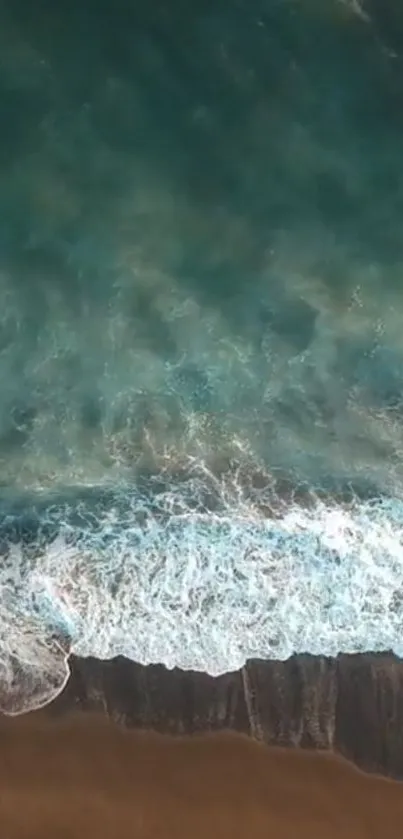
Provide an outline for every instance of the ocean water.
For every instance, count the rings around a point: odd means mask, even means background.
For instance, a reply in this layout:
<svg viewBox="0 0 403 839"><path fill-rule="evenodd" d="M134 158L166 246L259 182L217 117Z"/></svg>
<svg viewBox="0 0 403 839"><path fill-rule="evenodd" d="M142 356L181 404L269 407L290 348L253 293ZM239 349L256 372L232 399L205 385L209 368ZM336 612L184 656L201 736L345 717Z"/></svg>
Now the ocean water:
<svg viewBox="0 0 403 839"><path fill-rule="evenodd" d="M128 0L0 1L0 708L13 715L48 703L67 683L69 653L107 658L122 654L136 661L220 673L240 667L249 657L286 658L296 651L323 654L390 649L402 655L403 599L403 248L402 244L403 16L391 3L301 0L226 0L140 4Z"/></svg>

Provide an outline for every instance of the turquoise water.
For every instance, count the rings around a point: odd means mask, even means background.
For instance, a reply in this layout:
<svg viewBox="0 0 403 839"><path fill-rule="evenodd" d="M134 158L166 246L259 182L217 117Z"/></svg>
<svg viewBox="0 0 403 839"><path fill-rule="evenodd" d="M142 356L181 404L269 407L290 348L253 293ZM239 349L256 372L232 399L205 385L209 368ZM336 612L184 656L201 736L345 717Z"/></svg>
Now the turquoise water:
<svg viewBox="0 0 403 839"><path fill-rule="evenodd" d="M402 238L403 194L401 152L403 135L402 20L391 4L277 0L146 4L4 0L0 5L0 440L2 588L2 707L14 713L49 702L68 677L67 652L106 657L121 653L141 662L156 661L218 673L239 667L248 656L285 657L297 650L326 653L390 647L400 654L403 340ZM20 628L7 644L13 621Z"/></svg>

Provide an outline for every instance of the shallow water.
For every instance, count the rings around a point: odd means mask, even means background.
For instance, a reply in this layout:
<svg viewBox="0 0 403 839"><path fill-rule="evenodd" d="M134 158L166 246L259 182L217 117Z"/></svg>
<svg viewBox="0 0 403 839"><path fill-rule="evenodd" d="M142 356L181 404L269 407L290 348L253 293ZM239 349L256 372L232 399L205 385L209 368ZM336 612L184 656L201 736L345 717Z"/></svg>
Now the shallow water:
<svg viewBox="0 0 403 839"><path fill-rule="evenodd" d="M55 689L53 676L31 675L37 643L48 662L57 659L57 685L66 678L66 648L103 657L122 652L140 661L158 661L217 672L237 667L250 655L285 657L298 649L319 652L391 647L400 653L403 345L402 250L402 24L388 6L344 3L284 0L241 2L152 3L140 8L128 2L105 3L4 0L0 6L0 366L0 467L4 580L13 568L14 579L3 584L3 640L14 620L21 634L5 649L2 684L13 685L11 707L19 707L22 682L40 705ZM27 663L16 668L24 643L31 645ZM274 564L276 584L261 582ZM41 545L32 546L47 522Z"/></svg>

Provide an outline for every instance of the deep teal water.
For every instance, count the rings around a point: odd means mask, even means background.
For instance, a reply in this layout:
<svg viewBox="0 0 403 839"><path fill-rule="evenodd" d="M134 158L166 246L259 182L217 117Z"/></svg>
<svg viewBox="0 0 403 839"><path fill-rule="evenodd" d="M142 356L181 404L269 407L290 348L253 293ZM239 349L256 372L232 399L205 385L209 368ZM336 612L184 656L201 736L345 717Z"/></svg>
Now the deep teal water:
<svg viewBox="0 0 403 839"><path fill-rule="evenodd" d="M383 544L393 529L388 595L391 604L400 585L400 505L403 484L402 431L403 357L403 167L403 17L395 3L372 0L361 7L341 0L227 0L180 2L0 0L0 422L1 542L6 572L15 567L30 610L32 590L52 572L34 563L69 520L68 539L105 527L105 513L135 497L130 515L166 521L187 509L233 516L232 537L243 552L243 516L286 516L297 503L298 517L317 493L343 514L350 499L392 499L373 542ZM43 612L45 647L49 623L49 603L55 595L55 626L66 617L54 589L44 588L29 633L35 639ZM189 557L209 552L209 526L221 551L230 544L211 519L193 533ZM368 633L339 642L348 647L393 643L375 610ZM362 506L353 547L344 547L351 563L367 514ZM333 524L319 515L323 553ZM331 650L337 649L340 612L331 626ZM119 514L112 541L128 531ZM253 599L250 589L242 594L244 617ZM198 661L209 667L205 635ZM377 547L371 560L379 571L383 561ZM157 643L153 649L135 655L162 657ZM44 543L32 550L40 529L45 527ZM303 525L313 537L315 516ZM228 666L237 658L228 640ZM264 538L253 525L251 540ZM97 560L101 578L104 544ZM22 543L23 558L12 553Z"/></svg>

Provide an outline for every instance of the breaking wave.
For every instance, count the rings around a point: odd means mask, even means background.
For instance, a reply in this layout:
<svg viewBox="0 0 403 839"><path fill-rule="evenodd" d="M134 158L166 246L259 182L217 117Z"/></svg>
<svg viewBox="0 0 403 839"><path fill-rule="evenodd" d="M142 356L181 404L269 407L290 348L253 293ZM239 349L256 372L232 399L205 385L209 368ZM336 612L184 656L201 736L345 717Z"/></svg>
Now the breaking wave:
<svg viewBox="0 0 403 839"><path fill-rule="evenodd" d="M70 497L32 500L25 510L8 510L0 532L2 558L0 632L2 643L0 666L0 707L7 714L18 714L47 704L62 690L69 676L68 654L106 659L121 655L142 664L161 663L167 666L205 671L215 676L241 667L249 658L284 659L298 652L329 655L390 649L403 656L403 501L386 498L335 497L309 491L287 495L262 474L248 484L237 472L216 477L201 464L191 467L183 479L160 476L116 489L71 490Z"/></svg>

